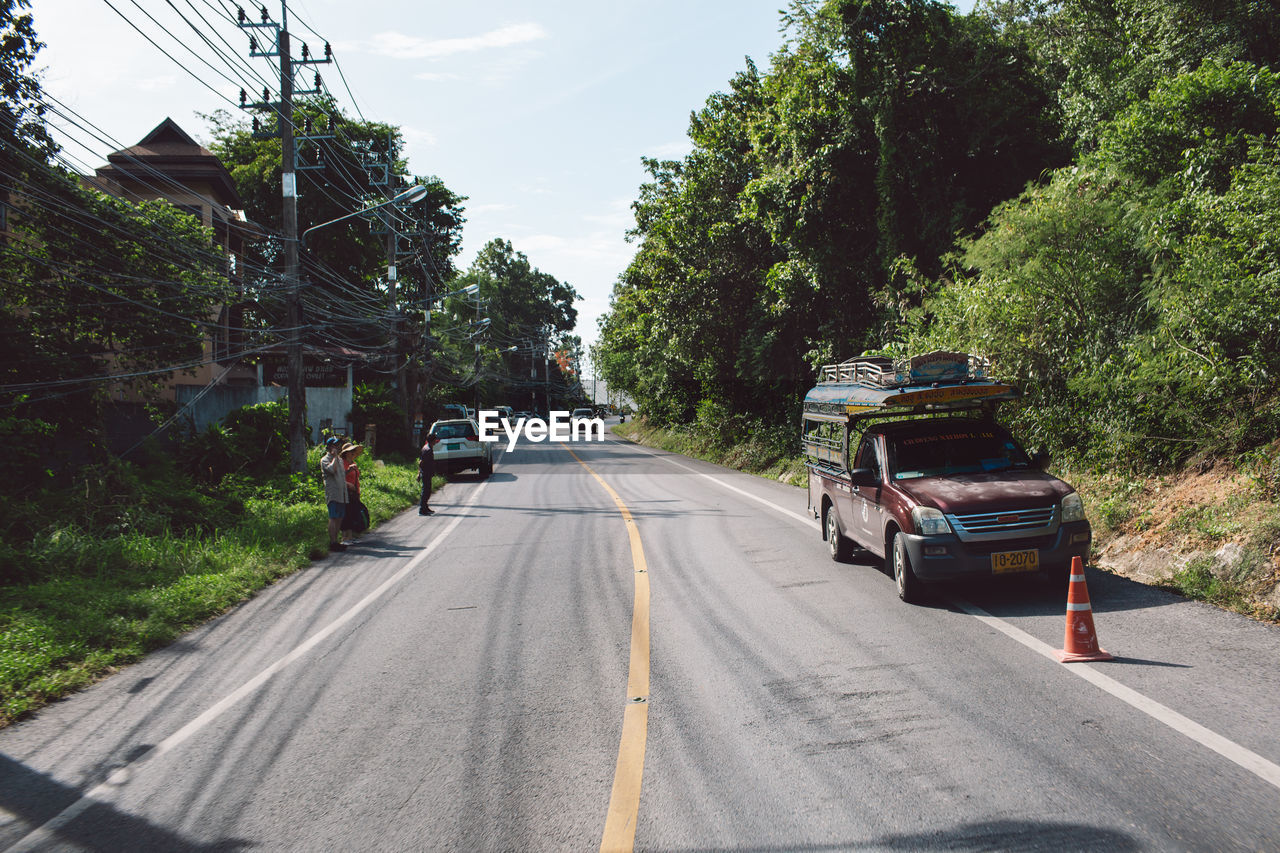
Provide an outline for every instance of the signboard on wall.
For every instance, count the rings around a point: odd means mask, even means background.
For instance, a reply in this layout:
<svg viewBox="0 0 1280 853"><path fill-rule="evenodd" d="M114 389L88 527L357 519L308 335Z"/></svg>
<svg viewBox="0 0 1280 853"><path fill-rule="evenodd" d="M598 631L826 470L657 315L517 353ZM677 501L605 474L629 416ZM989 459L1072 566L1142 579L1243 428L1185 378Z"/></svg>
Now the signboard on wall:
<svg viewBox="0 0 1280 853"><path fill-rule="evenodd" d="M308 361L304 361L304 386L309 387L346 387L348 378L348 370L346 365ZM281 357L265 357L262 363L264 385L288 385L288 380L286 360Z"/></svg>

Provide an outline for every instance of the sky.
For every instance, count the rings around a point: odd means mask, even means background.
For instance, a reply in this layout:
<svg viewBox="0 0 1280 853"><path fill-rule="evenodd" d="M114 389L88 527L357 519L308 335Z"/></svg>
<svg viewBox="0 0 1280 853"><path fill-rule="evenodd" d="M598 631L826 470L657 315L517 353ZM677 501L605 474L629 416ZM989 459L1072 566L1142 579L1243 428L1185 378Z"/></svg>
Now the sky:
<svg viewBox="0 0 1280 853"><path fill-rule="evenodd" d="M679 158L688 152L687 119L715 92L724 91L749 56L764 71L783 42L779 12L786 0L656 0L611 2L487 0L465 3L430 0L289 0L287 14L291 37L305 41L317 56L329 40L340 67L318 66L326 85L347 113L400 126L411 173L439 176L451 191L467 197L460 269L491 239L505 238L538 269L572 285L581 295L577 332L588 346L597 339L597 320L607 309L613 285L636 251L624 236L633 223L630 206L646 178L641 157ZM234 24L234 0L31 0L36 31L46 46L36 58L44 89L100 130L98 141L71 127L59 140L75 166L85 172L105 164L107 153L133 144L168 116L200 142L209 141L208 125L196 115L221 108L237 112L240 83L221 78L197 57L236 77L194 29L268 78L268 59L248 59L248 36ZM268 0L265 6L274 21L282 20L281 0ZM254 21L257 4L244 7Z"/></svg>

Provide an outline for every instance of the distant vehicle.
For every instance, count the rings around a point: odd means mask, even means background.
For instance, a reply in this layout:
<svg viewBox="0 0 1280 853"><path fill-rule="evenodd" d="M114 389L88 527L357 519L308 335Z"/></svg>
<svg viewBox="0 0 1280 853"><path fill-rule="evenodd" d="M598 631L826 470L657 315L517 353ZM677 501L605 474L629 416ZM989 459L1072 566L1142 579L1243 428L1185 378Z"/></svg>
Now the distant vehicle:
<svg viewBox="0 0 1280 853"><path fill-rule="evenodd" d="M586 423L589 432L598 436L603 440L603 420L598 418L594 409L586 407L581 407L573 410L570 415L570 427L572 431L575 425L581 423Z"/></svg>
<svg viewBox="0 0 1280 853"><path fill-rule="evenodd" d="M507 422L512 422L514 417L514 412L512 408L508 406L495 406L491 408L498 413L500 420Z"/></svg>
<svg viewBox="0 0 1280 853"><path fill-rule="evenodd" d="M884 358L862 358L824 367L804 400L802 440L809 474L809 505L834 560L847 561L855 544L884 559L902 600L913 603L922 597L929 582L973 579L1029 572L1064 579L1074 556L1088 561L1092 532L1079 495L1070 485L1044 472L1049 458L1044 454L1028 455L994 417L996 404L1021 396L1016 388L987 378L985 360L961 353L935 352L897 363Z"/></svg>
<svg viewBox="0 0 1280 853"><path fill-rule="evenodd" d="M442 418L453 419L465 419L469 416L466 407L460 404L446 404L442 406Z"/></svg>
<svg viewBox="0 0 1280 853"><path fill-rule="evenodd" d="M435 421L430 428L429 435L439 438L434 448L434 458L437 470L449 476L463 470L475 470L483 477L488 477L493 471L493 442L480 442L478 424L473 420L468 418Z"/></svg>

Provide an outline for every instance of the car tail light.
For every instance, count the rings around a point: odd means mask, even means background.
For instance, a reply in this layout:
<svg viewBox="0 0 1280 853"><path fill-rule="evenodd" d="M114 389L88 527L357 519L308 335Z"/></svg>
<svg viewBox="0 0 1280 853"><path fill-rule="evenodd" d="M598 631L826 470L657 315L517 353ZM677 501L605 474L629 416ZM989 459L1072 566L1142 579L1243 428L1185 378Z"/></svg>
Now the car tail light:
<svg viewBox="0 0 1280 853"><path fill-rule="evenodd" d="M466 440L470 442L478 442L479 438L477 434L473 433L468 433L466 436Z"/></svg>

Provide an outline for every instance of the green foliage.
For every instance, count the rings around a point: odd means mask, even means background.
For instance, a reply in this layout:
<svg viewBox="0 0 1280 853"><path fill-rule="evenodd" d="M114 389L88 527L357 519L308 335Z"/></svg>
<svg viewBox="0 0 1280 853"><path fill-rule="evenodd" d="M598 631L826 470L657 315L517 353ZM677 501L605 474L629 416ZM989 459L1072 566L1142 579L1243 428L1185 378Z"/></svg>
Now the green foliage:
<svg viewBox="0 0 1280 853"><path fill-rule="evenodd" d="M346 145L324 145L324 169L300 171L300 179L308 183L307 204L298 206L299 232L352 213L350 198L378 197L387 188L374 185L356 151L392 160L392 173L405 173L409 165L397 156L402 144L400 129L387 123L351 120L330 99L295 105L297 125L313 122L325 128L336 121ZM307 236L303 261L312 291L349 304L357 291L385 304L386 242L367 228L342 226L315 230ZM280 140L255 138L248 120L220 110L205 116L214 137L210 147L227 167L246 206L249 218L280 233L284 206L279 192L281 168ZM461 249L462 197L450 192L438 178L428 175L409 182L428 187L428 196L414 207L414 215L425 232L421 244L431 255L429 265L406 265L398 276L398 296L420 305L431 285L424 270L429 268L440 281L454 277L453 259ZM358 317L354 311L338 311L321 301L312 310L324 314L333 313L354 339L367 338L372 345L386 329L384 317ZM284 250L274 237L253 248L264 269L268 269ZM279 310L278 290L265 281L259 282L269 317ZM316 147L304 148L301 159L315 158Z"/></svg>
<svg viewBox="0 0 1280 853"><path fill-rule="evenodd" d="M1267 68L1280 62L1280 21L1265 4L1187 0L998 0L965 17L927 0L800 0L782 16L790 39L763 75L751 64L690 119L692 153L679 162L645 161L651 178L635 202L637 255L615 287L610 313L603 318L596 362L611 385L629 392L655 425L689 424L717 446L741 439L743 418L758 417L783 429L815 366L869 350L907 354L942 347L989 355L998 374L1023 386L1028 400L1015 417L1027 441L1089 464L1165 468L1202 451L1238 453L1272 440L1280 418L1280 77Z"/></svg>
<svg viewBox="0 0 1280 853"><path fill-rule="evenodd" d="M944 4L923 1L834 0L793 3L784 18L792 37L764 75L752 63L690 118L691 153L681 161L645 160L650 176L635 204L637 255L615 287L611 310L602 323L597 359L610 385L626 390L655 423L674 424L694 418L700 400L716 400L731 415L751 416L780 426L812 380L810 352L842 358L880 344L923 295L921 284L937 270L957 231L976 226L994 203L1015 192L1045 167L1064 161L1047 93L1040 88L1024 44L1006 39L984 19L961 17Z"/></svg>
<svg viewBox="0 0 1280 853"><path fill-rule="evenodd" d="M577 320L576 302L582 298L572 286L534 267L508 240L493 239L481 249L469 269L449 286L453 290L475 287L477 292L448 298L432 322L442 344L433 365L432 383L452 385L460 390L447 398L472 407L477 397L481 405L509 405L520 409L532 405L531 395L536 395L538 408L542 408L544 388L551 397L551 408L564 408L578 390L556 356L563 353L566 365L580 362L581 339L571 333ZM474 327L481 315L476 305L483 304L488 328ZM543 360L544 345L549 346L550 364ZM538 375L530 380L531 365Z"/></svg>
<svg viewBox="0 0 1280 853"><path fill-rule="evenodd" d="M411 439L405 431L405 411L394 401L392 388L387 383L358 383L353 390L352 414L357 434L367 441L366 429L369 424L373 424L377 430L378 441L380 445L397 448L407 447Z"/></svg>
<svg viewBox="0 0 1280 853"><path fill-rule="evenodd" d="M228 413L220 424L212 424L184 445L183 454L187 469L200 483L215 484L234 473L252 477L263 477L286 472L289 460L288 421L287 403L281 401L247 406Z"/></svg>

